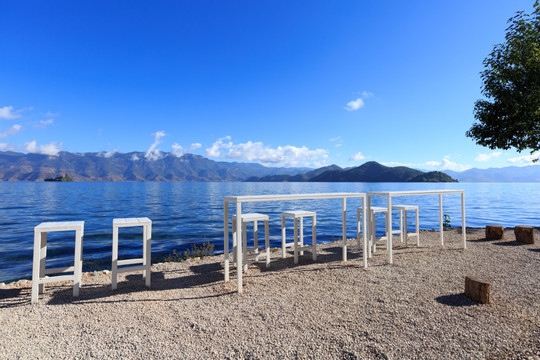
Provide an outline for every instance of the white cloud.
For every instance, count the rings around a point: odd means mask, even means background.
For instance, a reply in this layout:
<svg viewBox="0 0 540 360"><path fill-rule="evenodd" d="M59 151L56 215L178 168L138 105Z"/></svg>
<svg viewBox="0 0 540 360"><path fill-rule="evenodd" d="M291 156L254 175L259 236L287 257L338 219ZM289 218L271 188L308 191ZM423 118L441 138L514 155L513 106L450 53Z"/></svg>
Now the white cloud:
<svg viewBox="0 0 540 360"><path fill-rule="evenodd" d="M161 152L157 147L157 146L162 143L161 138L167 135L164 131L157 131L156 133L152 134L154 137L154 143L150 146L145 155L145 157L149 160L157 160L161 158L162 156Z"/></svg>
<svg viewBox="0 0 540 360"><path fill-rule="evenodd" d="M114 154L118 152L119 148L120 147L118 147L114 149L109 151L100 153L99 156L101 156L105 158L111 158Z"/></svg>
<svg viewBox="0 0 540 360"><path fill-rule="evenodd" d="M365 159L365 156L360 152L357 153L349 158L349 161L359 161Z"/></svg>
<svg viewBox="0 0 540 360"><path fill-rule="evenodd" d="M535 153L533 154L525 155L513 158L508 159L507 161L518 166L521 165L523 166L528 165L539 164L537 163L533 163L534 160L538 160L540 157L540 153Z"/></svg>
<svg viewBox="0 0 540 360"><path fill-rule="evenodd" d="M247 143L235 144L231 141L231 136L218 139L211 147L206 149L206 156L213 157L244 160L259 162L264 165L277 166L310 166L316 163L320 164L324 162L328 156L327 150L321 149L311 150L305 146L301 147L291 146L293 145L280 146L273 148L266 146L261 142L256 142L248 141Z"/></svg>
<svg viewBox="0 0 540 360"><path fill-rule="evenodd" d="M373 97L374 94L372 92L364 91L362 93L362 97L366 99L369 98Z"/></svg>
<svg viewBox="0 0 540 360"><path fill-rule="evenodd" d="M21 117L20 113L25 110L24 109L13 111L13 106L6 106L0 108L0 119L13 119Z"/></svg>
<svg viewBox="0 0 540 360"><path fill-rule="evenodd" d="M50 111L47 111L44 116L47 117L57 117L61 114L57 113L54 113Z"/></svg>
<svg viewBox="0 0 540 360"><path fill-rule="evenodd" d="M177 157L182 157L184 154L192 152L202 146L200 143L194 143L192 144L186 149L177 143L175 143L171 146L172 148L172 155L176 156Z"/></svg>
<svg viewBox="0 0 540 360"><path fill-rule="evenodd" d="M6 143L0 143L0 151L10 150L14 150L14 147Z"/></svg>
<svg viewBox="0 0 540 360"><path fill-rule="evenodd" d="M10 135L16 134L18 132L22 129L22 126L18 124L16 124L14 125L5 131L1 133L0 134L0 138L4 138Z"/></svg>
<svg viewBox="0 0 540 360"><path fill-rule="evenodd" d="M356 98L358 99L348 102L345 108L346 110L351 111L355 111L361 108L365 105L364 101L360 98Z"/></svg>
<svg viewBox="0 0 540 360"><path fill-rule="evenodd" d="M480 162L487 162L491 160L493 158L497 158L503 153L499 152L494 152L487 154L483 153L478 155L475 157L475 161Z"/></svg>
<svg viewBox="0 0 540 360"><path fill-rule="evenodd" d="M132 161L136 161L140 160L140 159L137 154L133 154L131 158Z"/></svg>
<svg viewBox="0 0 540 360"><path fill-rule="evenodd" d="M60 152L62 144L57 144L56 142L52 142L48 144L37 146L37 143L35 139L34 141L28 142L24 144L24 150L28 152L29 153L34 153L48 155L56 156Z"/></svg>
<svg viewBox="0 0 540 360"><path fill-rule="evenodd" d="M427 161L423 163L411 163L389 162L382 162L380 163L386 166L404 166L413 168L418 169L435 170L439 171L444 170L463 171L467 170L471 168L471 166L460 164L450 161L450 156L446 155L441 161Z"/></svg>
<svg viewBox="0 0 540 360"><path fill-rule="evenodd" d="M330 138L329 141L331 142L335 142L339 140L341 140L341 136L336 136L338 137Z"/></svg>
<svg viewBox="0 0 540 360"><path fill-rule="evenodd" d="M40 120L39 123L35 124L34 127L41 128L45 128L50 125L55 121L53 120L55 119L51 118L47 120Z"/></svg>

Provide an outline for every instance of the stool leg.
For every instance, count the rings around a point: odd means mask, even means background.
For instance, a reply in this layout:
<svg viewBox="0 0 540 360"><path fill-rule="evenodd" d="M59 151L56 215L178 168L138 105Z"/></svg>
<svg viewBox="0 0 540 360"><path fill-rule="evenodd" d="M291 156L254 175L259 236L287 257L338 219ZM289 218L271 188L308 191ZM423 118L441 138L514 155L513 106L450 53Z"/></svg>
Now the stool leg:
<svg viewBox="0 0 540 360"><path fill-rule="evenodd" d="M117 287L118 265L118 227L113 225L113 235L112 256L112 290L115 290Z"/></svg>
<svg viewBox="0 0 540 360"><path fill-rule="evenodd" d="M45 277L46 258L47 254L47 235L46 231L41 233L40 246L40 253L39 251L40 256L39 273L39 277L40 279ZM39 285L39 294L44 294L45 284L41 283Z"/></svg>
<svg viewBox="0 0 540 360"><path fill-rule="evenodd" d="M417 246L419 246L419 207L417 207L416 210L416 226L417 242Z"/></svg>
<svg viewBox="0 0 540 360"><path fill-rule="evenodd" d="M236 221L233 217L232 226L232 238L233 242L232 249L233 265L236 266L236 261L237 263L236 256L236 248L237 244L236 233Z"/></svg>
<svg viewBox="0 0 540 360"><path fill-rule="evenodd" d="M286 223L285 218L282 214L282 222L281 226L282 230L282 258L285 258L286 248Z"/></svg>
<svg viewBox="0 0 540 360"><path fill-rule="evenodd" d="M243 271L246 272L247 272L248 268L247 257L247 226L246 222L242 221L242 226L243 250L243 262L244 260Z"/></svg>
<svg viewBox="0 0 540 360"><path fill-rule="evenodd" d="M34 241L33 258L32 279L31 302L32 303L38 302L40 283L39 285L40 275L40 257L41 249L40 251L41 243L41 239L43 234L38 231L39 230L34 230Z"/></svg>
<svg viewBox="0 0 540 360"><path fill-rule="evenodd" d="M407 210L404 210L404 224L405 242L405 247L409 246L408 245L408 229Z"/></svg>
<svg viewBox="0 0 540 360"><path fill-rule="evenodd" d="M298 264L298 219L296 218L294 218L294 236L293 234L294 240L294 264Z"/></svg>
<svg viewBox="0 0 540 360"><path fill-rule="evenodd" d="M254 248L255 253L258 253L258 224L257 220L254 220Z"/></svg>
<svg viewBox="0 0 540 360"><path fill-rule="evenodd" d="M300 242L300 248L303 248L304 244L303 235L303 217L301 217L299 218L300 226L299 233L300 239L299 244ZM304 251L303 250L298 253L302 256L304 255Z"/></svg>
<svg viewBox="0 0 540 360"><path fill-rule="evenodd" d="M405 218L405 230L406 228L406 210L400 209L399 212L399 224L400 238L400 242L403 243L403 215ZM406 235L406 230L405 233Z"/></svg>
<svg viewBox="0 0 540 360"><path fill-rule="evenodd" d="M374 212L373 211L371 215L372 219L372 253L375 253L376 251L376 217Z"/></svg>
<svg viewBox="0 0 540 360"><path fill-rule="evenodd" d="M265 220L265 238L266 258L266 268L270 268L270 253L269 234L269 224L268 220Z"/></svg>
<svg viewBox="0 0 540 360"><path fill-rule="evenodd" d="M74 272L74 277L73 296L78 297L82 279L82 249L83 233L83 229L81 229L76 231L75 248Z"/></svg>
<svg viewBox="0 0 540 360"><path fill-rule="evenodd" d="M150 224L144 227L146 230L145 239L144 241L146 245L146 250L145 248L146 253L145 258L146 256L145 264L146 268L145 273L145 286L149 288L151 285L151 241L152 225Z"/></svg>
<svg viewBox="0 0 540 360"><path fill-rule="evenodd" d="M316 216L313 216L312 221L312 242L313 252L312 257L313 255L313 261L316 261L317 259L317 247L316 228Z"/></svg>

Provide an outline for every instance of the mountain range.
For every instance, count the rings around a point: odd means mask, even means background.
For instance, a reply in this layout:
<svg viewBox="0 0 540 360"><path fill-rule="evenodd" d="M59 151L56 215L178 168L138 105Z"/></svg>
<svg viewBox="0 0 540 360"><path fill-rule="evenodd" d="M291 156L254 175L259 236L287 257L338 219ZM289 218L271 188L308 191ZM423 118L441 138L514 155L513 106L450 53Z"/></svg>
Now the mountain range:
<svg viewBox="0 0 540 360"><path fill-rule="evenodd" d="M161 152L159 159L147 159L145 152L116 153L112 154L102 153L79 153L61 152L55 156L4 151L0 153L0 181L42 181L47 178L54 178L67 174L75 181L224 181L317 182L376 182L397 181L401 182L452 181L456 179L461 182L540 182L540 166L533 166L480 169L471 169L461 172L450 171L438 172L428 172L406 167L388 167L372 161L357 167L347 168L331 165L316 169L301 167L268 167L255 163L221 162L211 160L202 156L191 154L178 155L171 153Z"/></svg>

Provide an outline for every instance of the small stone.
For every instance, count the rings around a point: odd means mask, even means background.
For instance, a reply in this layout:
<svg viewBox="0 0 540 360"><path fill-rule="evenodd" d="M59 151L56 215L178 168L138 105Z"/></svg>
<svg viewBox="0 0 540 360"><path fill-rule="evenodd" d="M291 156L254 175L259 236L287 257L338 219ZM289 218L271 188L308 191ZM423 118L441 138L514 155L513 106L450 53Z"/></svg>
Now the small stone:
<svg viewBox="0 0 540 360"><path fill-rule="evenodd" d="M486 226L485 236L487 240L499 240L503 239L504 235L504 230L503 226L493 225L490 225Z"/></svg>
<svg viewBox="0 0 540 360"><path fill-rule="evenodd" d="M105 270L104 269L103 274L107 275L111 272L109 270Z"/></svg>
<svg viewBox="0 0 540 360"><path fill-rule="evenodd" d="M534 232L534 228L529 226L516 226L514 230L515 238L516 236L516 241L521 242L527 244L533 244L535 243Z"/></svg>
<svg viewBox="0 0 540 360"><path fill-rule="evenodd" d="M95 271L90 275L95 276L99 276L99 273L96 271Z"/></svg>

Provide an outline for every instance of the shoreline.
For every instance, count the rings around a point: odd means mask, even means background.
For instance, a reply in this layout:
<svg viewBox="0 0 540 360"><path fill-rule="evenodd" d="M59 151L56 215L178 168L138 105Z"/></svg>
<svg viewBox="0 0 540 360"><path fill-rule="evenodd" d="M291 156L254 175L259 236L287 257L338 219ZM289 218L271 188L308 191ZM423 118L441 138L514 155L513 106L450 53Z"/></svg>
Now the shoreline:
<svg viewBox="0 0 540 360"><path fill-rule="evenodd" d="M223 254L180 262L152 264L152 289L145 288L140 273L120 274L118 290L110 289L110 273L84 274L79 298L73 298L70 282L49 284L37 305L30 305L29 280L0 287L0 317L4 324L0 329L4 344L0 349L0 358L74 358L78 357L119 358L254 358L397 359L404 358L509 359L538 358L540 354L540 244L528 245L515 242L513 231L505 231L506 240L484 241L484 229L467 229L468 250L461 249L460 228L445 231L445 248L440 248L438 232L421 230L419 247L413 244L406 248L397 240L394 244L394 265L387 264L387 251L380 245L364 271L361 252L349 244L349 262L341 262L341 242L320 245L317 262L312 262L309 255L301 258L299 265L293 265L292 256L280 259L280 252L272 253L272 268L266 271L263 262L250 265L244 277L244 293L237 295L234 270L228 283L223 282ZM478 304L464 296L464 277L469 274L480 276L491 282L493 303L484 305Z"/></svg>

